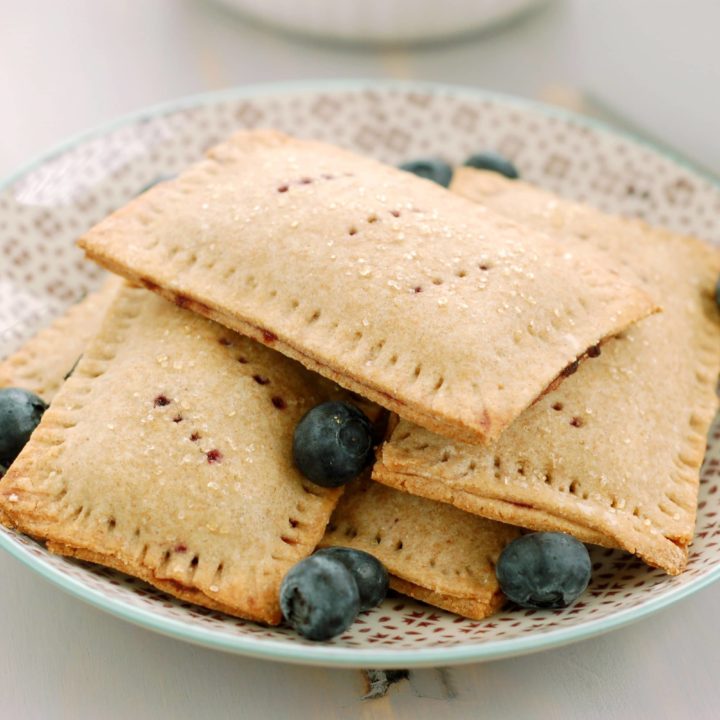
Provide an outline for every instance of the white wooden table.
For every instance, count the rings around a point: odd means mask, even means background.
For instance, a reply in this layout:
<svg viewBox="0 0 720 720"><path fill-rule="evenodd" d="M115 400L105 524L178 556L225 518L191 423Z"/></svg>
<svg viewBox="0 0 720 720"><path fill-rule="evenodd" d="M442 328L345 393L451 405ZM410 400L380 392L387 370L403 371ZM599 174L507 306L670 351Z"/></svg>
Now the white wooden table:
<svg viewBox="0 0 720 720"><path fill-rule="evenodd" d="M580 87L602 97L634 122L720 173L720 57L717 44L720 6L715 0L694 0L691 13L687 3L651 0L557 1L532 17L487 36L423 50L343 50L291 39L248 25L201 0L66 0L0 0L0 177L68 135L142 106L187 94L251 82L328 77L408 77L481 86L532 97L542 96L553 85ZM0 554L0 719L213 718L606 718L720 718L720 585L706 589L682 603L626 629L562 649L522 658L440 671L423 669L392 688L385 699L362 703L363 683L359 672L296 667L229 656L166 639L108 616L62 593L5 554Z"/></svg>

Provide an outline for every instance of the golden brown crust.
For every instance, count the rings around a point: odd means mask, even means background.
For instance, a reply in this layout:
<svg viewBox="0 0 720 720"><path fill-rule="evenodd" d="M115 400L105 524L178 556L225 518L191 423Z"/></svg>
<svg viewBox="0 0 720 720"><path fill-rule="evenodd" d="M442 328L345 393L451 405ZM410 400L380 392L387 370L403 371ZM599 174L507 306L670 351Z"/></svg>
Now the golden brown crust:
<svg viewBox="0 0 720 720"><path fill-rule="evenodd" d="M96 226L79 242L91 258L164 296L269 345L310 368L415 422L451 437L480 444L494 438L570 364L590 346L656 310L653 301L634 283L618 277L599 256L581 248L562 252L549 238L488 212L424 180L320 143L295 140L274 131L243 132L210 151L207 159L173 181L156 186Z"/></svg>

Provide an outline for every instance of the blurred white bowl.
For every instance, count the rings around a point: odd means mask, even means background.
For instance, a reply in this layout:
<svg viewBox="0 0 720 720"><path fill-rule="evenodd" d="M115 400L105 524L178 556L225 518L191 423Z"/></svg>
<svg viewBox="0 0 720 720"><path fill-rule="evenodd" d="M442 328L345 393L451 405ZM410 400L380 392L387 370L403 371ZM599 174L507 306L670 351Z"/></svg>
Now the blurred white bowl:
<svg viewBox="0 0 720 720"><path fill-rule="evenodd" d="M545 0L216 0L226 6L265 22L294 32L353 42L387 43L392 42L412 42L444 38L481 29L507 19Z"/></svg>

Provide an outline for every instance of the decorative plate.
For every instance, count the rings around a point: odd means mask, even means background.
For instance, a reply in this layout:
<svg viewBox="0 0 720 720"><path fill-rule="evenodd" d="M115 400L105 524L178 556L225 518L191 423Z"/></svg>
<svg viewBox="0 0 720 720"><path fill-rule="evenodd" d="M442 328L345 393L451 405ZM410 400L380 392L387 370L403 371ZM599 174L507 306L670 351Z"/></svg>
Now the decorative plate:
<svg viewBox="0 0 720 720"><path fill-rule="evenodd" d="M160 176L176 173L238 127L275 127L297 135L324 139L394 163L415 157L437 155L457 164L474 151L491 148L511 158L529 181L612 212L632 215L710 240L720 238L720 184L674 157L587 120L532 103L473 90L425 84L364 82L250 88L193 98L146 110L74 139L25 168L0 185L0 349L6 355L99 282L100 274L74 246L74 238ZM674 579L621 552L593 548L594 573L588 593L571 608L559 611L509 610L481 622L464 619L396 595L377 609L363 614L344 636L323 644L308 643L286 628L268 628L172 600L140 582L105 569L51 555L41 545L12 532L0 529L0 546L62 588L108 612L167 635L227 651L283 661L340 666L403 667L474 662L552 647L610 630L674 602L720 577L720 421L715 419L702 476L696 538L686 573Z"/></svg>

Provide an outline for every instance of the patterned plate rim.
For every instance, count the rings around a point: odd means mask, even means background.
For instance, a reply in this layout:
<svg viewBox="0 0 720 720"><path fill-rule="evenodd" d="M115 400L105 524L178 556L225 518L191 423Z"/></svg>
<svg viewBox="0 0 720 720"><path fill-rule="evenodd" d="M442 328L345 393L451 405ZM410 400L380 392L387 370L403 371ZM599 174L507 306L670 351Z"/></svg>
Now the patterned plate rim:
<svg viewBox="0 0 720 720"><path fill-rule="evenodd" d="M578 626L541 633L535 636L471 643L465 646L416 650L369 649L295 645L286 641L223 636L184 622L156 615L151 611L127 605L119 600L106 597L100 592L50 566L13 542L9 533L0 533L0 547L61 589L110 614L164 635L214 649L257 658L295 663L341 667L415 667L459 664L499 659L548 649L596 636L638 620L666 607L720 579L720 564L706 575L642 604ZM550 116L612 136L620 137L662 156L720 188L720 178L670 148L623 130L618 130L600 121L520 97L470 87L431 82L358 79L350 80L307 81L259 84L193 95L147 107L75 135L48 150L0 181L0 192L37 168L81 144L142 120L193 108L237 99L305 92L309 93L343 91L413 92L489 101Z"/></svg>

